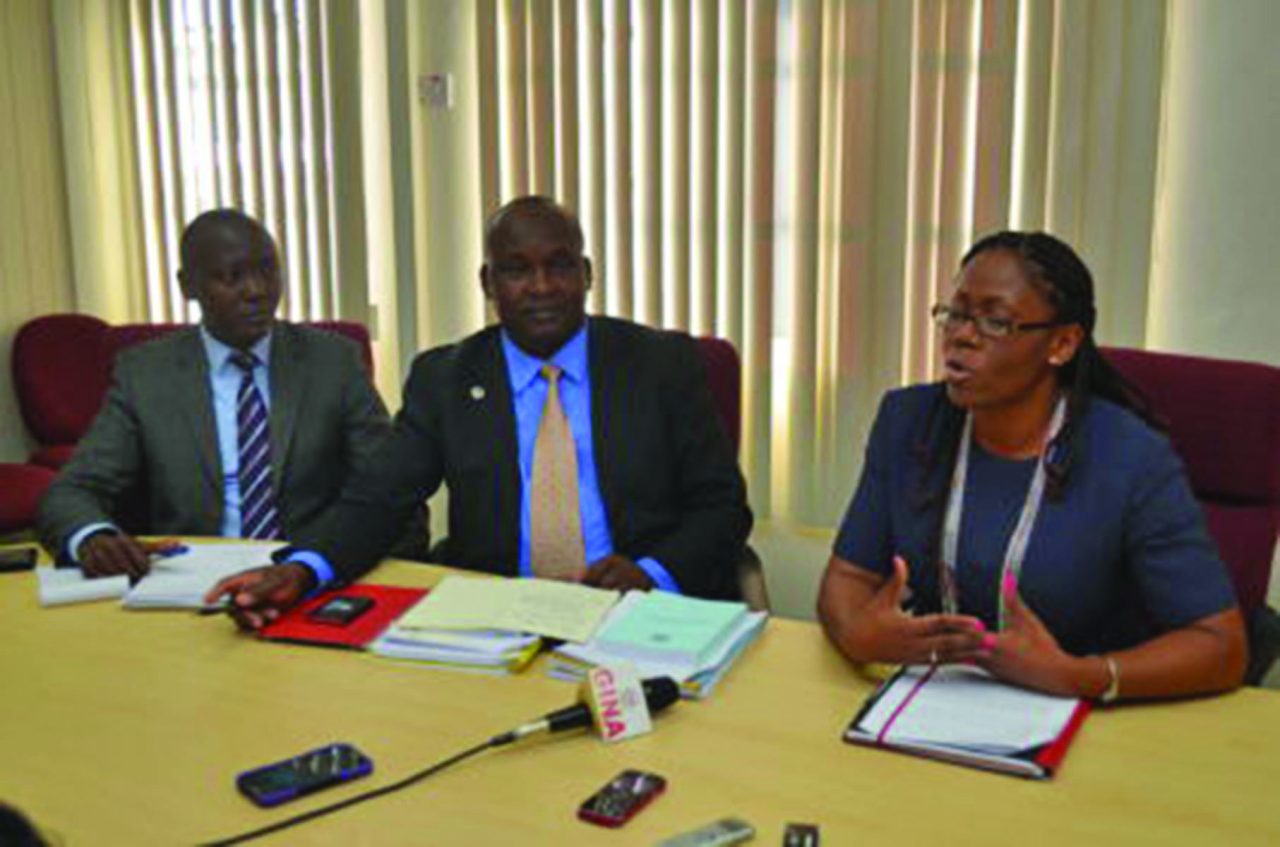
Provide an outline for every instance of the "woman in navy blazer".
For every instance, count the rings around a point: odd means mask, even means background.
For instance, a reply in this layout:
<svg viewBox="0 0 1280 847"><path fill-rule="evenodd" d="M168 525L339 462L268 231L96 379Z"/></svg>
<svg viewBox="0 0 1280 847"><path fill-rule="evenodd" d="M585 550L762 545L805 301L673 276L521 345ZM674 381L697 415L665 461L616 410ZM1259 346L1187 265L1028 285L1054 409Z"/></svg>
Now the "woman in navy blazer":
<svg viewBox="0 0 1280 847"><path fill-rule="evenodd" d="M1138 395L1101 356L1092 338L1095 317L1092 275L1070 247L1047 234L1005 232L982 239L966 254L949 301L934 307L945 362L943 382L888 393L870 435L863 473L838 537L819 592L819 614L829 638L848 658L864 662L972 662L1011 682L1053 693L1111 699L1189 695L1239 686L1247 662L1244 629L1233 591L1179 461Z"/></svg>

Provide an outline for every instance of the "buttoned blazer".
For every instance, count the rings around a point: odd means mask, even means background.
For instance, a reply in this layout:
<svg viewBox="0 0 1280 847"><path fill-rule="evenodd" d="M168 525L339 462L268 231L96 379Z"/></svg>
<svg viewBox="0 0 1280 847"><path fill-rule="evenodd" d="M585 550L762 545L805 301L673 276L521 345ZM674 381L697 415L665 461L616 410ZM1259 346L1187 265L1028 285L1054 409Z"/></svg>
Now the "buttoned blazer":
<svg viewBox="0 0 1280 847"><path fill-rule="evenodd" d="M659 331L617 319L589 319L588 364L591 387L592 445L600 489L616 552L637 559L648 556L660 562L689 594L716 598L738 596L736 572L752 522L744 482L726 434L716 412L695 342L685 334ZM415 360L392 434L349 487L330 522L297 541L326 555L344 579L355 579L385 554L400 515L444 484L449 496L448 539L437 548L439 560L454 566L507 575L517 574L519 561L521 486L516 425L510 385L498 327L491 327L456 344L429 350Z"/></svg>

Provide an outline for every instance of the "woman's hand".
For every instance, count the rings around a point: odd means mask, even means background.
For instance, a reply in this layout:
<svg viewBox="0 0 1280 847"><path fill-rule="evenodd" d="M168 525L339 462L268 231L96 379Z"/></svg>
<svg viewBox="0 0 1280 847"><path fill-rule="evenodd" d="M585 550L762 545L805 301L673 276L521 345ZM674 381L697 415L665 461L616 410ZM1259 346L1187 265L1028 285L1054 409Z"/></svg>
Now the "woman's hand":
<svg viewBox="0 0 1280 847"><path fill-rule="evenodd" d="M819 596L819 615L830 639L851 660L864 662L915 663L945 663L978 659L983 654L982 645L985 628L980 620L972 616L939 614L913 616L903 611L902 605L907 589L909 570L905 560L895 556L892 573L887 579L833 556Z"/></svg>
<svg viewBox="0 0 1280 847"><path fill-rule="evenodd" d="M984 638L985 656L976 663L1003 680L1048 693L1069 696L1098 696L1110 682L1106 663L1097 657L1079 658L1064 652L1052 634L1035 613L1021 599L1011 574L1006 576L1001 589L1005 605L1005 628L998 634L989 634Z"/></svg>

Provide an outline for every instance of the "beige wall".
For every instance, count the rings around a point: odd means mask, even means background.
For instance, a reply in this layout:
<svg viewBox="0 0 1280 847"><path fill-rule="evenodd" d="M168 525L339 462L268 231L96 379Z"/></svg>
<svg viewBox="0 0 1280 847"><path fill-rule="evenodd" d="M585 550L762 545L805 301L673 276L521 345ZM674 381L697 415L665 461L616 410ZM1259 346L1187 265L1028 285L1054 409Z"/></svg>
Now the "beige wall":
<svg viewBox="0 0 1280 847"><path fill-rule="evenodd" d="M69 310L72 304L70 250L55 74L51 5L45 0L5 0L0 3L0 126L5 126L0 164L0 291L0 462L22 459L27 451L25 431L18 415L11 381L10 356L13 332L27 319L44 313Z"/></svg>
<svg viewBox="0 0 1280 847"><path fill-rule="evenodd" d="M1261 361L1280 366L1280 196L1280 157L1275 150L1280 134L1280 2L1273 0L1173 0L1170 8L1164 115L1148 341L1152 348Z"/></svg>

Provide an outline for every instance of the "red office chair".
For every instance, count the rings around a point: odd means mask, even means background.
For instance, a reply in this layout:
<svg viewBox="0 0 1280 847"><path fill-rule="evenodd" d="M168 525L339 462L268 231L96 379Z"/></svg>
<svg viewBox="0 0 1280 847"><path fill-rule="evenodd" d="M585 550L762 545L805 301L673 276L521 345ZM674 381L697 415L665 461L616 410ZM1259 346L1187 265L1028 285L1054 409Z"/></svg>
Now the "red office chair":
<svg viewBox="0 0 1280 847"><path fill-rule="evenodd" d="M57 470L69 459L79 438L86 432L101 405L109 383L106 341L109 325L98 318L75 314L59 314L36 318L23 325L14 336L12 355L13 380L22 417L37 446L29 458L29 462Z"/></svg>
<svg viewBox="0 0 1280 847"><path fill-rule="evenodd" d="M46 490L56 475L51 469L36 464L4 463L0 465L0 536L8 535L26 530L32 526L38 505Z"/></svg>
<svg viewBox="0 0 1280 847"><path fill-rule="evenodd" d="M737 351L729 341L714 337L701 337L696 339L700 357L703 363L713 401L735 452L739 449L741 411L741 366ZM743 599L753 610L768 610L770 605L762 563L755 551L748 545L743 561L739 563L738 577Z"/></svg>
<svg viewBox="0 0 1280 847"><path fill-rule="evenodd" d="M1169 425L1171 442L1185 463L1194 493L1204 508L1207 524L1231 576L1250 631L1251 659L1247 680L1257 683L1280 651L1280 624L1265 602L1280 523L1280 369L1260 364L1110 347L1103 352L1116 368L1145 394L1154 409Z"/></svg>

